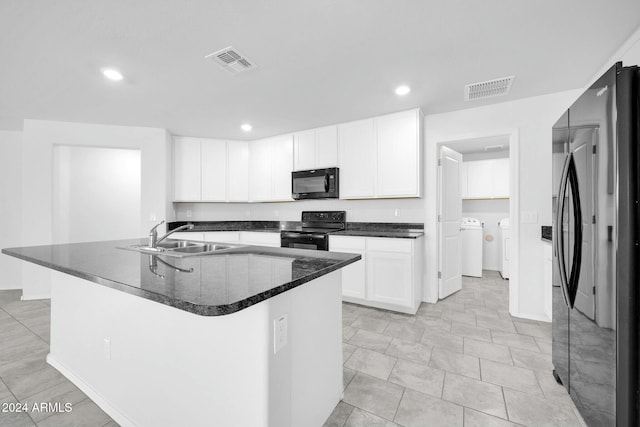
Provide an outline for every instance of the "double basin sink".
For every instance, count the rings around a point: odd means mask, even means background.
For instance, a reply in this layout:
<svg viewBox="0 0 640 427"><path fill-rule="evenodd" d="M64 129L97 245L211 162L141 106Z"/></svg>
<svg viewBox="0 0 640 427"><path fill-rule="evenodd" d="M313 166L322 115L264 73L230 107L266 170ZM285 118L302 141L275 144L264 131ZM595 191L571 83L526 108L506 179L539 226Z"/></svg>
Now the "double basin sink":
<svg viewBox="0 0 640 427"><path fill-rule="evenodd" d="M175 257L184 257L200 255L208 255L228 251L242 247L238 245L232 245L224 244L182 240L166 240L168 241L159 242L156 247L150 247L146 245L134 245L120 248L140 252L161 255L165 255Z"/></svg>

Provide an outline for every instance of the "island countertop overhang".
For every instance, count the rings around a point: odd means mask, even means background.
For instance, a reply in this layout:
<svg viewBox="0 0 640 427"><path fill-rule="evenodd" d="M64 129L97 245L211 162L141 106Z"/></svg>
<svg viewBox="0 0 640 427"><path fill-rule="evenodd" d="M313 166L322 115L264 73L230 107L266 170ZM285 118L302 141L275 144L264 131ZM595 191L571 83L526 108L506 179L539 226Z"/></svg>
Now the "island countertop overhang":
<svg viewBox="0 0 640 427"><path fill-rule="evenodd" d="M2 253L136 296L167 305L201 316L220 316L234 313L344 267L361 259L361 255L299 249L246 246L229 253L179 258L146 254L125 250L120 247L146 243L144 239L124 240L22 247L2 249Z"/></svg>

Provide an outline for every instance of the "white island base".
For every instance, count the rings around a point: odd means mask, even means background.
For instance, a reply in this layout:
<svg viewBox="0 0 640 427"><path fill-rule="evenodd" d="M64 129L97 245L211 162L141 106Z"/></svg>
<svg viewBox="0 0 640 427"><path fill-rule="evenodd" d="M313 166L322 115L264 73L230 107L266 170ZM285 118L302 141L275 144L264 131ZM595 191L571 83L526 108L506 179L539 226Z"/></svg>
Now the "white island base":
<svg viewBox="0 0 640 427"><path fill-rule="evenodd" d="M319 427L326 421L342 394L341 296L341 271L338 270L235 313L221 316L201 316L52 270L51 333L51 349L47 360L122 426L176 426ZM274 321L286 315L288 325L287 344L274 354Z"/></svg>

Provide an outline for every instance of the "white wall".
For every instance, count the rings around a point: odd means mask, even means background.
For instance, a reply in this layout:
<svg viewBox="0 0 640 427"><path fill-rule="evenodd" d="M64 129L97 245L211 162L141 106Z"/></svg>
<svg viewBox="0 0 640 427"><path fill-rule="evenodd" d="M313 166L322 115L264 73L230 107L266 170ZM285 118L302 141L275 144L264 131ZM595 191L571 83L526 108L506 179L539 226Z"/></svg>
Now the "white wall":
<svg viewBox="0 0 640 427"><path fill-rule="evenodd" d="M424 222L424 199L417 198L415 199L357 200L312 200L276 203L179 203L175 204L176 218L183 221L190 220L251 220L300 221L302 210L346 210L348 222ZM191 217L187 217L187 210L191 211Z"/></svg>
<svg viewBox="0 0 640 427"><path fill-rule="evenodd" d="M58 145L102 147L141 150L142 180L141 217L139 221L139 233L137 237L143 237L152 225L162 219L172 220L173 211L170 201L171 178L170 157L171 136L163 129L86 124L31 120L25 120L24 125L22 149L22 241L21 246L51 244L53 235L53 193L52 189L53 167L53 146ZM48 269L24 262L21 267L23 288L23 299L46 298L50 296L50 275Z"/></svg>
<svg viewBox="0 0 640 427"><path fill-rule="evenodd" d="M72 146L54 146L53 187L53 243L70 243L107 240L125 239L140 235L141 201L141 150Z"/></svg>
<svg viewBox="0 0 640 427"><path fill-rule="evenodd" d="M0 249L10 247L21 246L21 154L22 132L0 131ZM0 289L21 289L21 261L0 253Z"/></svg>
<svg viewBox="0 0 640 427"><path fill-rule="evenodd" d="M517 299L512 307L512 314L528 317L544 318L543 265L543 254L539 244L541 224L551 224L551 127L564 111L580 94L581 89L443 114L425 116L425 232L434 238L427 239L425 294L425 300L437 301L437 243L436 239L437 191L437 144L444 141L465 139L494 134L505 134L516 133L519 147L515 150L519 169L519 205L521 212L536 212L539 218L536 223L520 223L520 244L515 250L519 251L520 262L518 276L515 283L519 284ZM509 147L514 150L513 143Z"/></svg>
<svg viewBox="0 0 640 427"><path fill-rule="evenodd" d="M499 199L494 200L462 200L462 213L463 217L470 217L479 219L484 224L483 231L483 257L482 266L483 270L492 270L497 271L499 268L499 250L498 227L497 223L504 218L509 217L509 200Z"/></svg>

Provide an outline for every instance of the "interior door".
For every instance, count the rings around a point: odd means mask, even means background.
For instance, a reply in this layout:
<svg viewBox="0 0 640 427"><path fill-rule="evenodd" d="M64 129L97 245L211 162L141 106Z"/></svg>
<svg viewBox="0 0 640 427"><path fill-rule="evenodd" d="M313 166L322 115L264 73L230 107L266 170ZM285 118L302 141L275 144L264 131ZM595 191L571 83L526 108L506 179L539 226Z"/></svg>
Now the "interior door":
<svg viewBox="0 0 640 427"><path fill-rule="evenodd" d="M460 230L462 215L461 188L461 173L462 155L446 147L441 147L439 159L439 244L439 298L442 299L461 289L462 285L461 264L461 241Z"/></svg>

